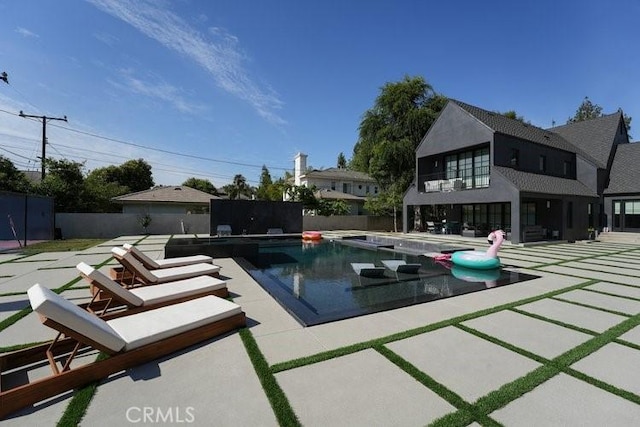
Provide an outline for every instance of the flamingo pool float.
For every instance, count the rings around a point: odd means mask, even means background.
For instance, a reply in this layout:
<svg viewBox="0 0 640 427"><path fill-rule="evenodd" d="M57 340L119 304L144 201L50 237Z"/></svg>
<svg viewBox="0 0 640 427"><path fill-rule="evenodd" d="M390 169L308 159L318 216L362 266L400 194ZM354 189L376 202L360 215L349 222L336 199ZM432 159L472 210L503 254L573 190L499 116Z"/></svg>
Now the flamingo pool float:
<svg viewBox="0 0 640 427"><path fill-rule="evenodd" d="M497 255L498 251L504 240L504 232L501 230L492 231L488 236L488 240L492 241L491 247L486 251L458 251L453 253L450 257L451 262L462 267L484 270L498 268L500 265L500 260ZM443 260L441 256L436 260Z"/></svg>

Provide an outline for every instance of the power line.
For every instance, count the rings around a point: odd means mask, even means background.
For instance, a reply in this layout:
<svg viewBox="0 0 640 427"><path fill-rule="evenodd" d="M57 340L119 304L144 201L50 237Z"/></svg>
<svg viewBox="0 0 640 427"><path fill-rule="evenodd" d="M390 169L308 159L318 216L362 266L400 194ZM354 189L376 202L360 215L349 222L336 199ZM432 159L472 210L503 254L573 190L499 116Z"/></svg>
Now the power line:
<svg viewBox="0 0 640 427"><path fill-rule="evenodd" d="M20 117L29 118L33 118L38 119L42 121L42 142L41 173L41 181L44 181L45 177L45 164L46 156L45 158L46 146L46 125L49 120L63 121L67 122L66 114L63 118L49 117L45 116L27 115L21 110L19 114Z"/></svg>

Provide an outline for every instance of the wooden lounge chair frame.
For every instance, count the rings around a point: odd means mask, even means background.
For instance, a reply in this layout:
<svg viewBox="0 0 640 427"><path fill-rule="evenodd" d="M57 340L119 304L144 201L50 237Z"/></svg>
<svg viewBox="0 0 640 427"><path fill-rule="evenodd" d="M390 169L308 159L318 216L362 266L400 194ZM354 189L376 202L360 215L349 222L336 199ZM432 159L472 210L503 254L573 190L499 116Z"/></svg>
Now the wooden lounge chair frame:
<svg viewBox="0 0 640 427"><path fill-rule="evenodd" d="M106 320L114 318L118 316L119 311L113 312L108 310L113 309L122 310L123 305L127 314L132 314L169 305L175 304L208 295L212 295L224 298L228 298L229 294L227 287L214 290L208 290L152 304L134 305L125 299L121 298L113 292L109 292L108 288L97 280L84 273L80 268L80 263L77 267L81 276L90 283L91 287L97 289L93 293L93 297L88 303L79 305L80 307L97 315ZM112 280L98 270L94 270L106 280ZM153 286L163 286L171 282L155 285ZM124 290L130 292L126 286L123 286ZM114 281L115 284L121 285Z"/></svg>
<svg viewBox="0 0 640 427"><path fill-rule="evenodd" d="M121 248L112 248L112 254L116 259L127 271L131 273L131 277L126 280L123 276L122 283L127 286L146 285L153 285L161 283L161 282L149 280L148 277L144 277L144 274L155 277L153 272L146 269L142 263L129 252ZM218 271L208 274L213 277L219 277L219 266ZM216 267L211 264L206 264L212 267ZM191 266L195 266L200 264L195 264Z"/></svg>
<svg viewBox="0 0 640 427"><path fill-rule="evenodd" d="M208 263L213 264L213 258L208 256L201 255L173 258L169 259L173 261L180 262L170 265L163 265L152 259L137 247L131 244L125 243L122 248L130 253L139 261L140 261L145 268L152 270L189 265L200 263Z"/></svg>
<svg viewBox="0 0 640 427"><path fill-rule="evenodd" d="M54 374L50 376L4 391L0 391L0 420L16 411L69 390L81 387L107 377L112 374L160 358L187 347L245 326L246 318L244 311L234 315L165 339L124 352L114 352L78 332L69 329L50 319L41 316L42 323L60 332L53 342L15 351L0 355L0 372L27 366L30 364L48 360ZM110 356L106 358L74 369L68 367L80 348L85 346L90 346ZM54 358L69 353L61 371L58 367ZM62 333L70 338L61 339Z"/></svg>

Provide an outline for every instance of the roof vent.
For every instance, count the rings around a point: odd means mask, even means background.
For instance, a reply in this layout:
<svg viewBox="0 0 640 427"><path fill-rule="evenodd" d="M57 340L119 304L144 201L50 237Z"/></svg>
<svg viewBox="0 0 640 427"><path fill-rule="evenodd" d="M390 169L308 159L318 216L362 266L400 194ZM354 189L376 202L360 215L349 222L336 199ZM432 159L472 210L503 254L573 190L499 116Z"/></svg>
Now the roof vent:
<svg viewBox="0 0 640 427"><path fill-rule="evenodd" d="M175 187L174 190L180 190L181 192L182 188L180 187Z"/></svg>
<svg viewBox="0 0 640 427"><path fill-rule="evenodd" d="M544 135L544 138L548 140L550 139L549 135Z"/></svg>

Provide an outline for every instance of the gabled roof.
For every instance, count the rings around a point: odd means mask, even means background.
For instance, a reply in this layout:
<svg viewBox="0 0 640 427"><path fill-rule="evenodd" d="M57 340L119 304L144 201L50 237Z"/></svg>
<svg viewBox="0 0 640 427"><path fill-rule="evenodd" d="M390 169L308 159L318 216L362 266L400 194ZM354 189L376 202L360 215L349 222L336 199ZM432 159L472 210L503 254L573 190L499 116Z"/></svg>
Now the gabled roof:
<svg viewBox="0 0 640 427"><path fill-rule="evenodd" d="M375 183L375 180L365 173L357 171L341 168L334 168L336 167L320 170L315 169L307 172L300 177L303 178L317 178L326 179L347 180L369 182Z"/></svg>
<svg viewBox="0 0 640 427"><path fill-rule="evenodd" d="M610 173L610 179L608 187L604 190L604 194L611 194L638 193L638 183L640 183L640 168L637 167L640 163L640 143L625 143L617 145L616 153L612 165Z"/></svg>
<svg viewBox="0 0 640 427"><path fill-rule="evenodd" d="M112 198L113 202L128 203L177 203L204 204L208 205L211 199L219 199L220 197L192 188L184 186L159 186L151 189L119 196Z"/></svg>
<svg viewBox="0 0 640 427"><path fill-rule="evenodd" d="M592 119L559 126L549 129L549 131L562 135L567 141L591 155L596 161L596 165L601 168L607 168L608 161L623 115L621 111Z"/></svg>
<svg viewBox="0 0 640 427"><path fill-rule="evenodd" d="M493 166L493 170L497 172L512 183L516 188L522 192L550 194L566 195L568 194L580 196L597 197L599 195L580 182L576 180L557 177L539 174L524 172L507 167L497 166Z"/></svg>
<svg viewBox="0 0 640 427"><path fill-rule="evenodd" d="M470 114L495 132L540 144L580 155L587 160L594 162L596 160L579 146L573 144L560 134L531 125L518 120L509 118L499 113L486 110L455 100L450 101L454 103Z"/></svg>

